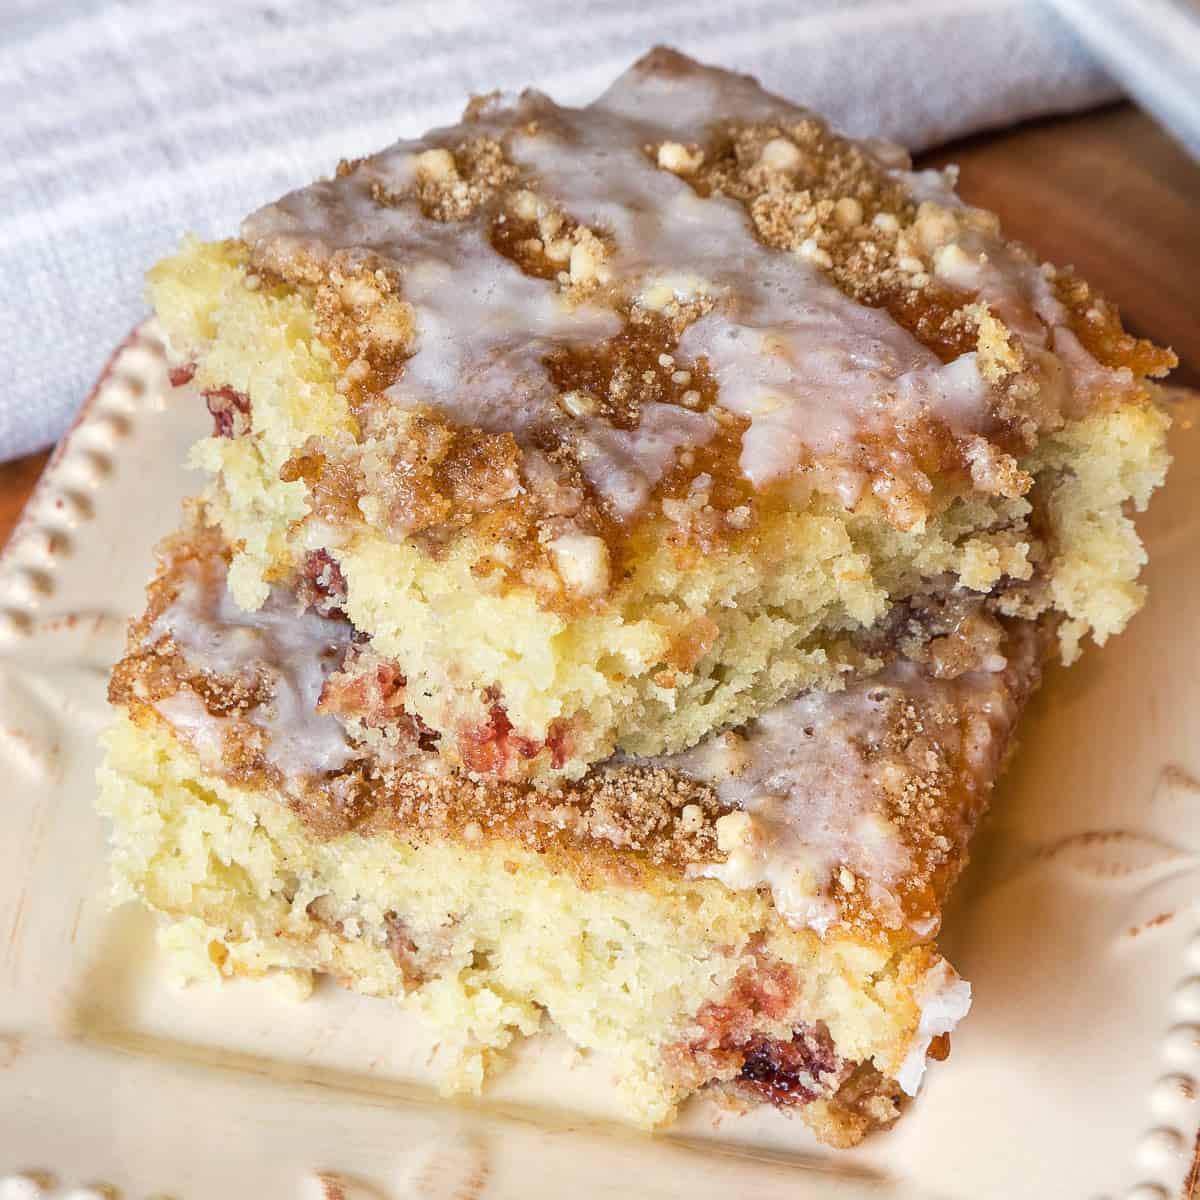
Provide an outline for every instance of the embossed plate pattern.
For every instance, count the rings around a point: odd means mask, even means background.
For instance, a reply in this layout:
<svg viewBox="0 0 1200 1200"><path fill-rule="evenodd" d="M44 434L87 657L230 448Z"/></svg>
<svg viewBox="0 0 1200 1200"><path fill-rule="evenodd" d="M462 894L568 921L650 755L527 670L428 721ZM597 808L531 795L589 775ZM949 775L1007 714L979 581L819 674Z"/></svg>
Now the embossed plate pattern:
<svg viewBox="0 0 1200 1200"><path fill-rule="evenodd" d="M695 1104L670 1134L649 1138L614 1122L603 1062L572 1062L554 1037L536 1038L479 1102L451 1104L438 1098L422 1029L398 1008L326 987L302 1005L269 983L180 991L169 984L145 913L108 907L104 827L90 808L107 666L120 650L125 617L139 607L153 542L176 523L180 499L200 482L179 468L186 446L203 431L202 413L172 401L154 325L146 324L120 348L37 490L0 566L0 1197L351 1197L499 1200L563 1197L897 1197L1175 1200L1196 1190L1200 1013L1200 590L1200 443L1188 430L1195 401L1180 401L1172 481L1144 519L1152 600L1124 637L1068 672L1054 671L1026 720L1021 746L942 935L944 948L975 986L976 1005L914 1107L895 1129L846 1154L820 1148L800 1125L772 1112L734 1119Z"/></svg>

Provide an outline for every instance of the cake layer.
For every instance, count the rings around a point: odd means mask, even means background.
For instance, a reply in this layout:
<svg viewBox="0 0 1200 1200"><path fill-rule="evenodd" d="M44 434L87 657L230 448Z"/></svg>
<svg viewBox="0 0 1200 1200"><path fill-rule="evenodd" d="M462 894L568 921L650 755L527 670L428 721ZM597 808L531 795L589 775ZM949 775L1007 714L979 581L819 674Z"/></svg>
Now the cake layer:
<svg viewBox="0 0 1200 1200"><path fill-rule="evenodd" d="M898 945L936 931L944 895L966 859L966 848L1023 702L1036 685L1048 630L1025 620L996 619L981 600L946 615L947 633L923 640L894 634L913 654L834 693L814 689L776 705L747 725L708 737L686 752L655 758L615 757L578 780L547 786L491 780L448 768L427 728L403 707L403 665L381 659L343 617L323 615L278 585L260 610L247 614L228 595L228 548L197 519L160 547L160 566L144 616L132 625L126 656L114 668L109 698L152 727L165 722L208 768L238 782L275 789L321 838L364 828L416 836L431 829L468 838L492 832L515 838L581 872L630 876L640 855L662 869L721 879L737 889L769 888L788 920L822 931L851 924Z"/></svg>
<svg viewBox="0 0 1200 1200"><path fill-rule="evenodd" d="M249 217L237 242L192 244L150 273L151 294L182 368L208 400L217 435L197 447L193 461L214 473L209 508L234 547L233 594L248 609L264 603L272 581L305 582L347 614L380 654L405 663L405 706L430 729L448 763L506 779L576 777L617 748L638 755L678 751L807 687L830 689L886 660L863 642L912 593L961 588L997 595L1010 613L1058 612L1068 658L1088 630L1103 641L1138 607L1141 548L1122 507L1143 504L1165 471L1164 424L1149 384L1174 358L1123 333L1116 311L1077 280L1004 241L994 218L957 200L952 175L915 171L896 147L851 141L750 81L662 51L648 55L588 109L566 109L535 93L473 101L463 123L355 163ZM499 725L522 751L492 754Z"/></svg>
<svg viewBox="0 0 1200 1200"><path fill-rule="evenodd" d="M975 638L947 636L924 643L921 663L901 660L837 693L812 691L777 705L754 722L664 759L619 758L553 787L486 782L448 768L417 721L399 707L370 724L337 702L367 648L343 618L318 613L279 587L254 614L233 605L226 590L228 549L199 526L166 542L145 615L132 626L127 656L116 666L109 695L125 714L108 737L100 806L114 820L114 864L121 896L136 896L167 918L163 936L192 976L322 971L370 994L403 997L427 1016L447 1050L448 1087L476 1089L497 1054L548 1019L580 1047L611 1056L631 1119L660 1124L695 1090L715 1090L733 1105L764 1102L799 1111L824 1139L843 1145L892 1120L969 1002L969 992L931 943L1025 699L1036 684L1045 632L1032 623L971 614ZM368 678L386 696L389 674L379 662Z"/></svg>

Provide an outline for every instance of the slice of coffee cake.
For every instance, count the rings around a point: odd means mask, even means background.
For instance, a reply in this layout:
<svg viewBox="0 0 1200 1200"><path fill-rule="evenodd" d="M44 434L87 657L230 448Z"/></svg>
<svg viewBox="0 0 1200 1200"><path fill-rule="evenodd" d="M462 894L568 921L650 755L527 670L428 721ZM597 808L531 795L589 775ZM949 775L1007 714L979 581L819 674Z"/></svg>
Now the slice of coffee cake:
<svg viewBox="0 0 1200 1200"><path fill-rule="evenodd" d="M736 1104L766 1103L798 1111L823 1139L842 1146L893 1120L969 1004L970 992L934 947L943 899L965 861L967 843L999 770L1019 709L1038 680L1042 637L1033 623L1008 620L978 600L918 663L902 660L838 692L810 691L675 757L615 760L552 788L474 779L423 746L428 734L394 704L386 721L342 716L341 693L368 685L343 666L356 655L354 630L344 618L305 610L278 585L256 613L241 611L226 593L228 553L213 533L192 528L167 544L145 615L134 625L110 692L123 717L108 736L100 806L114 821L114 864L120 890L170 918L163 932L189 974L215 976L324 972L368 994L402 997L425 1014L449 1052L449 1087L477 1089L491 1060L515 1039L550 1021L577 1045L611 1058L628 1115L649 1126L668 1120L685 1097L704 1089ZM382 669L369 679L384 711L398 681Z"/></svg>
<svg viewBox="0 0 1200 1200"><path fill-rule="evenodd" d="M216 426L193 460L213 473L209 508L234 549L231 590L243 608L258 608L278 581L345 611L378 657L403 663L403 706L429 730L447 764L501 780L576 778L615 750L642 755L679 751L806 688L833 689L888 662L889 630L913 598L990 595L1007 614L1057 613L1067 658L1089 630L1101 642L1138 608L1141 548L1123 507L1143 504L1165 472L1164 425L1151 382L1174 357L1123 333L1116 310L1077 279L1003 240L995 217L956 198L953 173L917 172L897 147L841 138L811 113L763 91L752 80L655 50L587 109L562 108L538 92L473 100L462 123L358 161L250 216L236 241L189 244L150 273L150 292L185 377L205 396Z"/></svg>

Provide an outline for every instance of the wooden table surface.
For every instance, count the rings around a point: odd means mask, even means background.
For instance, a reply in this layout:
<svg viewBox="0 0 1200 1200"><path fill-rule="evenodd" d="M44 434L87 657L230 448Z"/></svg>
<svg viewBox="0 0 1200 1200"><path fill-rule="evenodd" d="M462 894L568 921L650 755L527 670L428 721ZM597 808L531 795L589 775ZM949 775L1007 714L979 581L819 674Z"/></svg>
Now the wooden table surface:
<svg viewBox="0 0 1200 1200"><path fill-rule="evenodd" d="M1143 113L1128 105L1118 105L1081 116L1049 119L959 143L926 157L929 163L957 162L962 167L961 192L967 200L998 212L1009 235L1035 246L1040 255L1061 265L1073 264L1086 279L1119 304L1130 330L1174 347L1181 361L1174 382L1200 387L1200 238L1195 229L1200 213L1200 167ZM43 452L0 466L0 546L5 542L49 454Z"/></svg>

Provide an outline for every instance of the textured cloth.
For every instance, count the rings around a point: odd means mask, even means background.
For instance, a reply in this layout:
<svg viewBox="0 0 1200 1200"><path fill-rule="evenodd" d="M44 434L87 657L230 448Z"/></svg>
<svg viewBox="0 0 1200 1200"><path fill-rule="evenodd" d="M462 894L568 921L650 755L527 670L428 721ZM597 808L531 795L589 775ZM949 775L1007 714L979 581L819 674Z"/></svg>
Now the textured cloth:
<svg viewBox="0 0 1200 1200"><path fill-rule="evenodd" d="M1200 0L1107 0L1101 5L1092 0L1049 0L1055 9L1077 29L1084 44L1108 67L1112 74L1144 108L1156 116L1195 157L1200 158Z"/></svg>
<svg viewBox="0 0 1200 1200"><path fill-rule="evenodd" d="M0 398L0 459L33 450L59 436L111 350L144 311L141 274L190 230L204 236L233 234L244 213L350 158L456 118L468 93L533 85L566 102L585 102L654 42L666 42L704 60L752 72L769 88L819 110L848 133L887 135L916 149L1040 113L1080 109L1116 95L1114 84L1050 7L1032 0L582 0L571 6L555 0L443 0L403 3L297 0L158 3L154 0L0 0L0 310L8 370Z"/></svg>

